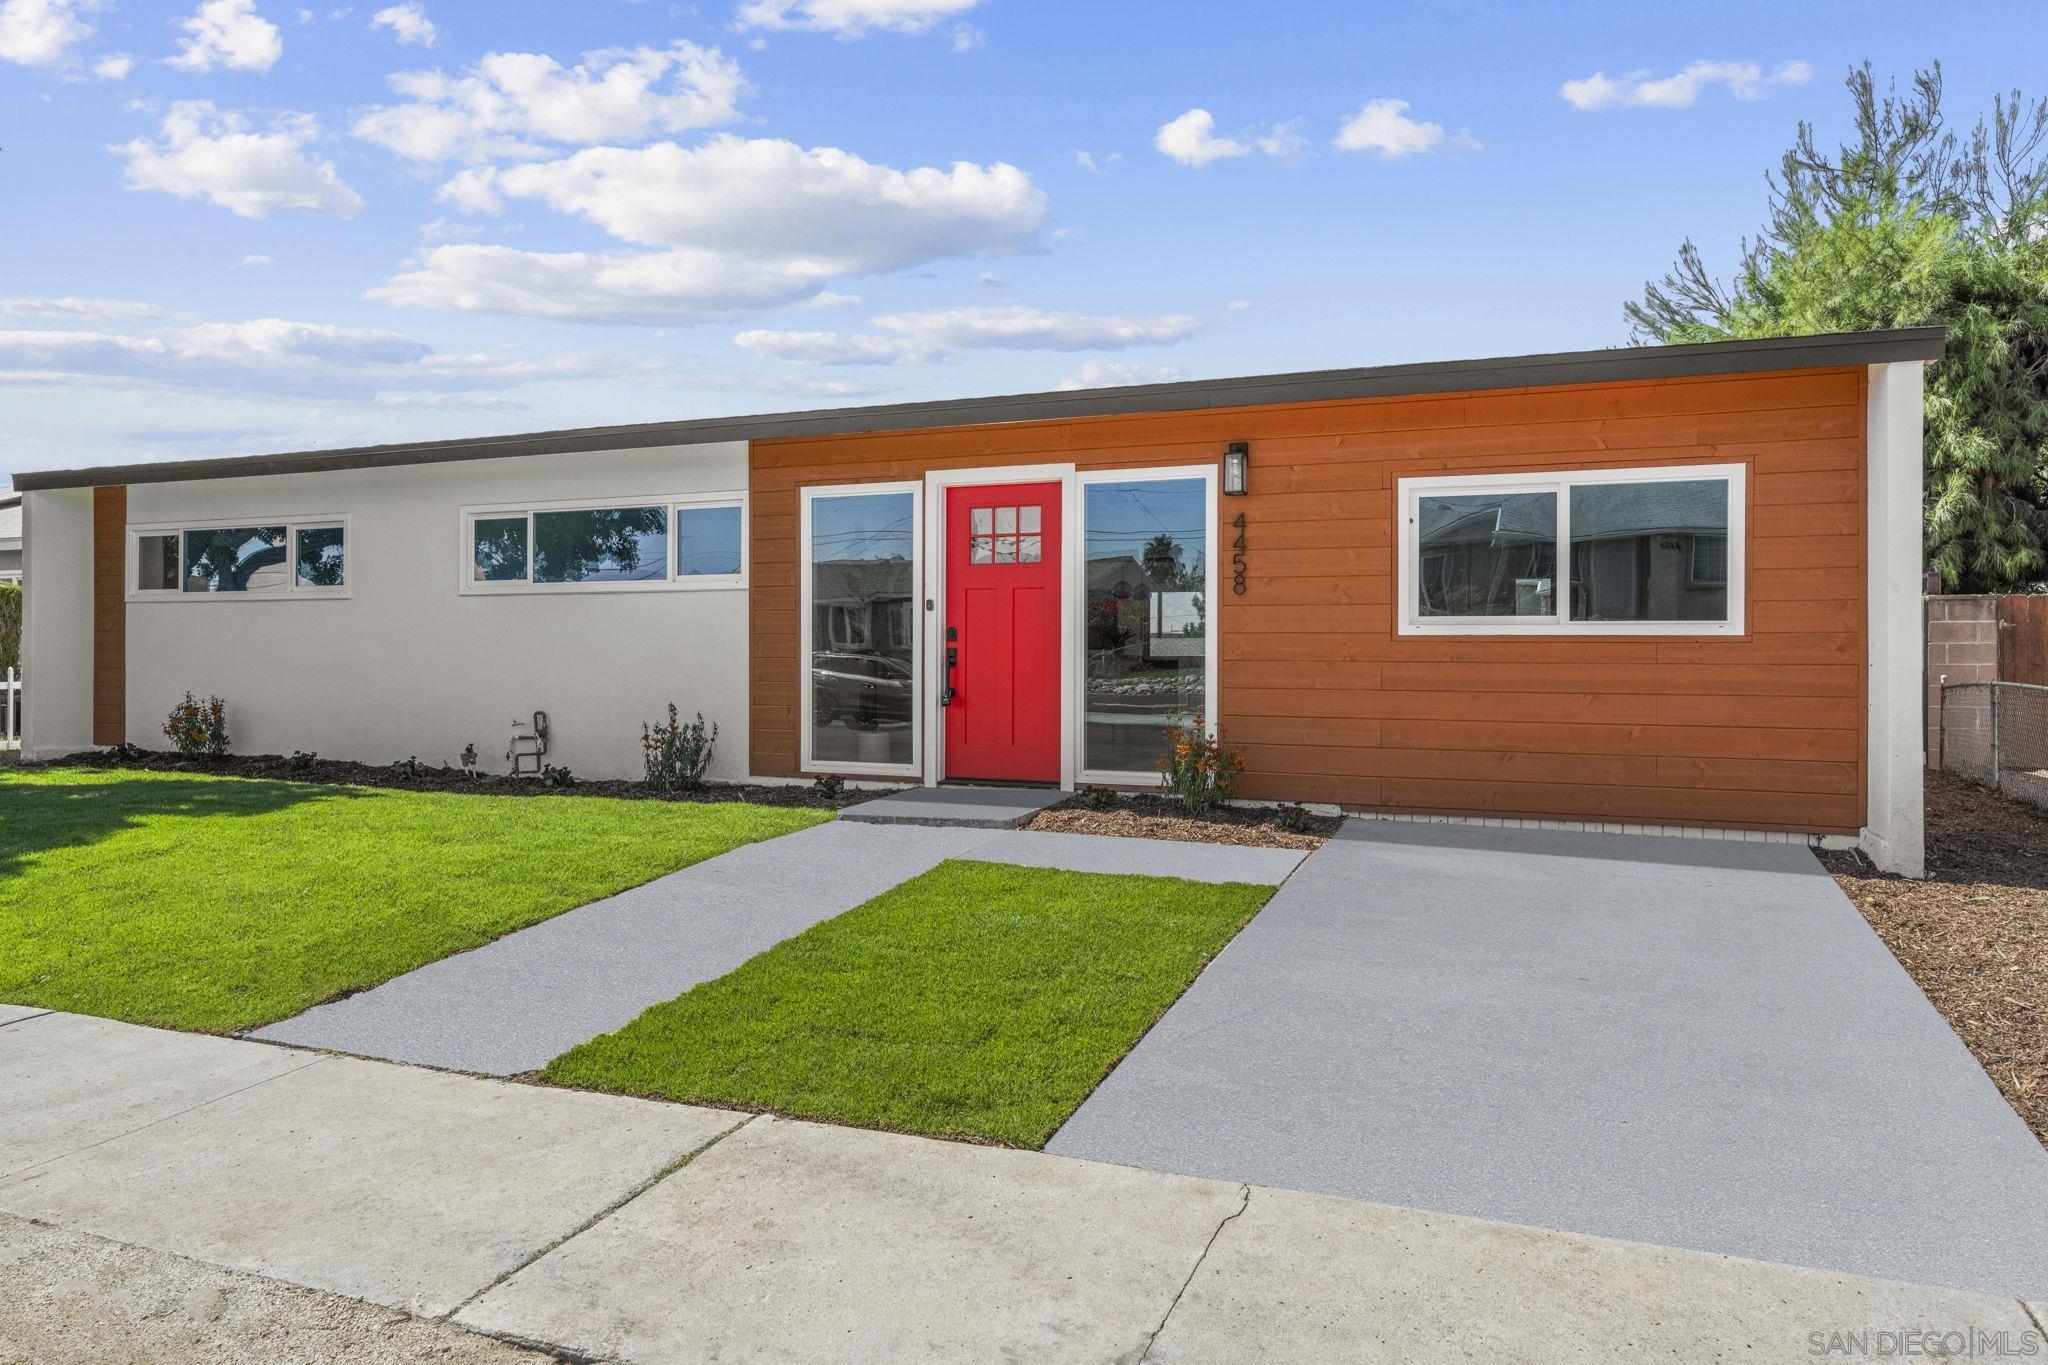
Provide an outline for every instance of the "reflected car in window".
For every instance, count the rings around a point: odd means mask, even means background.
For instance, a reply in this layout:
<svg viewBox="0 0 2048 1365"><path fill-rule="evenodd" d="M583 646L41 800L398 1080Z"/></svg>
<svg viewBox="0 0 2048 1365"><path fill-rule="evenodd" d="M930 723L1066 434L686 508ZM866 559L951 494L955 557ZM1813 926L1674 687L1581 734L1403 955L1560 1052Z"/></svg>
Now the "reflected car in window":
<svg viewBox="0 0 2048 1365"><path fill-rule="evenodd" d="M912 719L915 701L913 671L909 662L883 655L824 652L812 656L813 723L821 728L838 721L855 730L875 730L885 726L908 725Z"/></svg>

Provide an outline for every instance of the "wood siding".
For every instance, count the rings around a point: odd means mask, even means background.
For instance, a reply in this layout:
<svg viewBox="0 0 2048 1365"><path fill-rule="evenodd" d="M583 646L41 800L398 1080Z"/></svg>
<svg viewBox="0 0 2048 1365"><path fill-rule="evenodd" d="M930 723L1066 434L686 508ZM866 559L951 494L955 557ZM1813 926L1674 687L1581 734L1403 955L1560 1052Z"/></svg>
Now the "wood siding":
<svg viewBox="0 0 2048 1365"><path fill-rule="evenodd" d="M1251 442L1250 493L1222 501L1222 520L1245 513L1250 562L1245 595L1220 595L1220 721L1247 758L1245 797L1333 802L1364 809L1854 833L1863 823L1865 691L1865 371L1845 369L1365 400L761 442L752 445L752 768L757 774L795 774L798 767L798 488L809 485L920 478L928 469L1070 461L1082 469L1215 463L1229 440ZM1738 637L1402 637L1394 629L1395 480L1410 476L1550 471L1692 463L1749 465L1748 633Z"/></svg>
<svg viewBox="0 0 2048 1365"><path fill-rule="evenodd" d="M112 746L124 743L126 701L125 672L127 488L117 484L93 489L92 597L93 605L92 729L94 745Z"/></svg>

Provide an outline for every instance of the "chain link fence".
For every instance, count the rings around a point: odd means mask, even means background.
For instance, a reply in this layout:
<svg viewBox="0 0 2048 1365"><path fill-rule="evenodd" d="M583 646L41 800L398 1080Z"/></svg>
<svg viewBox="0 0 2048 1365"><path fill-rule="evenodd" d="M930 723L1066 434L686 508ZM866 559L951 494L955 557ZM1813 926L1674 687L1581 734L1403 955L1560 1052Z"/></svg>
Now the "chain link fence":
<svg viewBox="0 0 2048 1365"><path fill-rule="evenodd" d="M1941 686L1941 747L1943 767L1959 776L2048 809L2048 687L2015 683L1966 683Z"/></svg>

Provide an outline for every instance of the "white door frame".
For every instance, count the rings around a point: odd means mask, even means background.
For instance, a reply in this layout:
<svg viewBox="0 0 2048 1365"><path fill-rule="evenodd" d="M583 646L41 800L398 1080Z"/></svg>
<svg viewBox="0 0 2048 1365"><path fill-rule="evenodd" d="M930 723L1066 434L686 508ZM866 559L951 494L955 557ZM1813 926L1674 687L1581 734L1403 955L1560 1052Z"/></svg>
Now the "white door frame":
<svg viewBox="0 0 2048 1365"><path fill-rule="evenodd" d="M1059 634L1060 788L1074 789L1077 745L1074 731L1076 655L1073 639L1078 621L1074 606L1078 596L1077 558L1064 547L1078 539L1080 507L1075 465L1066 463L929 470L926 474L923 525L927 594L923 616L929 616L932 626L923 632L926 743L923 747L923 783L936 787L945 778L944 716L938 700L945 681L943 607L946 597L946 492L954 487L1055 482L1061 486L1060 625Z"/></svg>

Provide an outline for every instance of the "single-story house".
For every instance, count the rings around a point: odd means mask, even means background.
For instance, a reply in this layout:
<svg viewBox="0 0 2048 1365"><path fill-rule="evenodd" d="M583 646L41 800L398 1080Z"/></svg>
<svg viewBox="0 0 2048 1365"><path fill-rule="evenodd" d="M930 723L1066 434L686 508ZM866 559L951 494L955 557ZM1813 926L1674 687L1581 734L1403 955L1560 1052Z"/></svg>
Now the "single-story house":
<svg viewBox="0 0 2048 1365"><path fill-rule="evenodd" d="M637 776L642 725L673 701L720 724L717 778L1149 785L1167 724L1203 717L1244 754L1243 797L1445 817L1789 832L1857 838L1881 865L1917 874L1921 865L1921 367L1942 355L1940 328L1584 352L767 415L24 475L28 573L25 664L39 700L25 740L32 758L125 741L158 744L162 718L186 690L225 697L237 750L446 762L472 743L489 761L538 710L549 715L549 760L589 776Z"/></svg>

